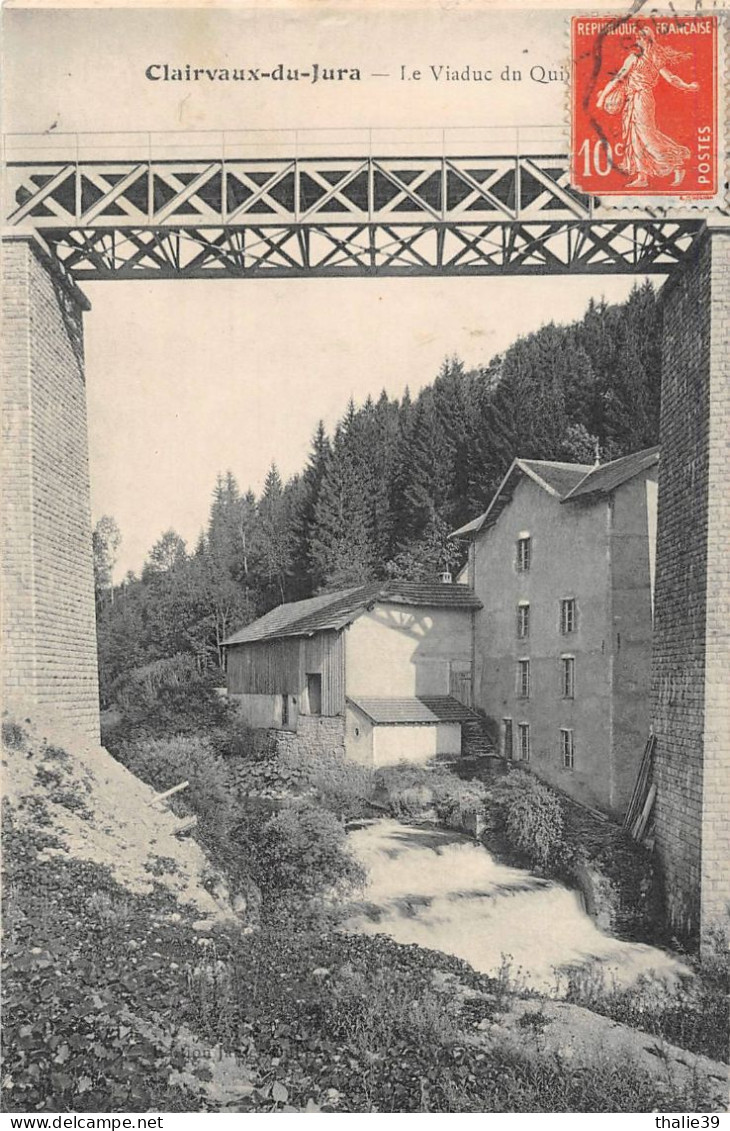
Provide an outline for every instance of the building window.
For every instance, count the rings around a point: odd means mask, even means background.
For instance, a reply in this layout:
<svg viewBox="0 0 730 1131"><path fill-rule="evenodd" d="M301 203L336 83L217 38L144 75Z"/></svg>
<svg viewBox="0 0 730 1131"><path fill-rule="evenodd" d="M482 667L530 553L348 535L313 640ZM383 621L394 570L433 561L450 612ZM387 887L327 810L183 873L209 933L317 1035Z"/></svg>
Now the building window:
<svg viewBox="0 0 730 1131"><path fill-rule="evenodd" d="M561 599L560 630L563 635L573 633L576 629L576 602L574 598Z"/></svg>
<svg viewBox="0 0 730 1131"><path fill-rule="evenodd" d="M530 616L530 606L528 602L519 602L517 609L517 637L520 639L525 639L529 637Z"/></svg>
<svg viewBox="0 0 730 1131"><path fill-rule="evenodd" d="M530 659L520 659L517 664L517 696L524 699L529 698L530 692Z"/></svg>
<svg viewBox="0 0 730 1131"><path fill-rule="evenodd" d="M513 722L512 718L503 718L502 722L503 730L502 738L503 748L503 757L507 759L512 760L514 756L513 745Z"/></svg>
<svg viewBox="0 0 730 1131"><path fill-rule="evenodd" d="M573 699L575 696L575 661L574 657L565 656L561 658L561 693L563 698Z"/></svg>
<svg viewBox="0 0 730 1131"><path fill-rule="evenodd" d="M523 535L518 538L517 545L517 568L519 572L525 572L529 571L531 562L531 539L529 535Z"/></svg>
<svg viewBox="0 0 730 1131"><path fill-rule="evenodd" d="M530 762L530 725L527 723L520 723L518 726L519 752L520 760L526 762Z"/></svg>
<svg viewBox="0 0 730 1131"><path fill-rule="evenodd" d="M561 728L560 733L562 764L565 769L574 770L574 750L573 729Z"/></svg>

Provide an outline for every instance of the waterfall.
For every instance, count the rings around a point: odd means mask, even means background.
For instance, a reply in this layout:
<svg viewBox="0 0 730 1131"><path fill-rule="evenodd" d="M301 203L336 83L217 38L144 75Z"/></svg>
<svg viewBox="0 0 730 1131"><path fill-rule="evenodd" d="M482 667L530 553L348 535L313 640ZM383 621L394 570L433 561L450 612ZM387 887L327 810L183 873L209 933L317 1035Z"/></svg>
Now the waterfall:
<svg viewBox="0 0 730 1131"><path fill-rule="evenodd" d="M629 986L643 973L669 983L690 971L670 955L652 946L619 940L601 932L586 913L580 895L561 884L498 862L485 848L462 835L429 826L413 826L385 819L360 823L349 832L352 850L369 871L362 907L344 924L347 931L368 934L384 933L400 943L420 945L464 959L478 971L494 977L508 969L513 986L558 995L564 992L568 968L599 965L607 985Z"/></svg>

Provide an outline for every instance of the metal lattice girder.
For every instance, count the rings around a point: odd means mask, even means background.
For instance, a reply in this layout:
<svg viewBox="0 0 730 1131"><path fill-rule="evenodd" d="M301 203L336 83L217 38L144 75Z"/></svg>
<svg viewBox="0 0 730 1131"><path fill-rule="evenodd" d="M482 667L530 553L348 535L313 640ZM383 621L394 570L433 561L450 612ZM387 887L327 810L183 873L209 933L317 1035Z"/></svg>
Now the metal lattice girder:
<svg viewBox="0 0 730 1131"><path fill-rule="evenodd" d="M76 279L182 277L182 278L429 274L462 275L565 273L669 272L687 252L703 222L698 212L675 218L636 209L626 213L610 211L569 186L569 161L564 153L501 154L485 156L369 156L187 159L10 161L6 164L8 225L36 229Z"/></svg>
<svg viewBox="0 0 730 1131"><path fill-rule="evenodd" d="M435 222L416 225L388 224L233 226L214 228L166 228L45 230L43 235L60 260L76 279L341 276L454 275L600 273L668 273L687 252L696 237L698 221L663 221L620 220L614 221L444 225Z"/></svg>
<svg viewBox="0 0 730 1131"><path fill-rule="evenodd" d="M538 157L509 155L486 157L364 157L261 160L78 162L70 161L8 164L10 224L30 223L39 230L50 227L116 228L140 225L175 227L191 224L240 224L250 222L306 223L343 220L375 222L476 219L510 221L537 219L586 219L592 217L592 200L570 188L567 156L559 155Z"/></svg>

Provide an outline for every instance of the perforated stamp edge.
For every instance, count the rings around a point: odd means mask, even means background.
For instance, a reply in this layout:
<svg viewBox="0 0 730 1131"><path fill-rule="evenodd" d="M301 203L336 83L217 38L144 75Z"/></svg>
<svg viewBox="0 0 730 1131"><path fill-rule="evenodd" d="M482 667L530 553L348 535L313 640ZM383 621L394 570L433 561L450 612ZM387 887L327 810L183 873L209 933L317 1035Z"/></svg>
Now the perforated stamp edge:
<svg viewBox="0 0 730 1131"><path fill-rule="evenodd" d="M705 10L696 8L646 9L644 3L629 9L573 11L565 17L564 32L565 60L570 76L566 89L564 108L569 164L568 178L571 190L585 194L585 190L573 182L573 118L575 102L573 58L573 20L615 19L617 23L633 18L659 20L672 20L678 17L713 18L717 21L715 87L718 186L712 196L694 196L690 194L660 195L627 193L591 194L602 211L625 211L655 212L659 215L685 215L700 212L730 214L730 138L727 133L730 120L730 11L724 8Z"/></svg>

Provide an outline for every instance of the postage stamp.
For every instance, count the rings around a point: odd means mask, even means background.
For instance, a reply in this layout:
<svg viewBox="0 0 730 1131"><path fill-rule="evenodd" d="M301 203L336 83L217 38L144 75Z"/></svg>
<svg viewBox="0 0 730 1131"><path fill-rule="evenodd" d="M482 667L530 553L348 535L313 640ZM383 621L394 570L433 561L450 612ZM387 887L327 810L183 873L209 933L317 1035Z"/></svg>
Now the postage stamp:
<svg viewBox="0 0 730 1131"><path fill-rule="evenodd" d="M581 191L602 197L677 198L700 201L717 196L721 174L718 105L718 22L716 14L636 17L575 16L571 22L571 121L571 183Z"/></svg>

